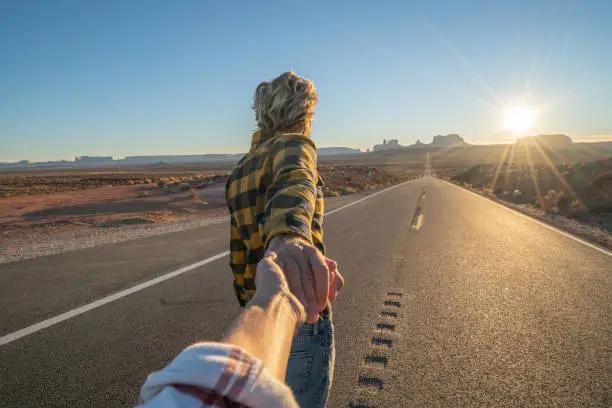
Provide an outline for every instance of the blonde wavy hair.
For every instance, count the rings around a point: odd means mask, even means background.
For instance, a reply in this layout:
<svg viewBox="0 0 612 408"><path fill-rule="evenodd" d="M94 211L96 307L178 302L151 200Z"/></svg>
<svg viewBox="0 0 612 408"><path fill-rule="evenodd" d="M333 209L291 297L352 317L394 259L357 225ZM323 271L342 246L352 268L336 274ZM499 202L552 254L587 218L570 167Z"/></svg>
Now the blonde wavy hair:
<svg viewBox="0 0 612 408"><path fill-rule="evenodd" d="M307 135L311 135L311 126L315 108L318 101L318 95L314 83L307 79L300 77L292 71L286 72L269 82L263 82L258 85L254 94L254 100L252 108L255 114L256 123L262 133L272 133L278 131L297 131Z"/></svg>

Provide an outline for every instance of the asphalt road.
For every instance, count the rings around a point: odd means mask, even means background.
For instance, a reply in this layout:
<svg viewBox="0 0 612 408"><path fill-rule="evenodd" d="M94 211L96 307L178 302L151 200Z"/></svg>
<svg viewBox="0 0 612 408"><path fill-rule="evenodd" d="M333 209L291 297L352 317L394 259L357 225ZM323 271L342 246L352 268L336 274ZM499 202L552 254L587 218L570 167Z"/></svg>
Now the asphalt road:
<svg viewBox="0 0 612 408"><path fill-rule="evenodd" d="M348 283L334 307L337 341L337 360L330 407L513 406L570 407L611 406L611 296L612 254L594 249L466 191L426 176L371 197L329 215L324 223L329 255L338 261ZM231 275L225 257L19 339L0 346L0 407L76 406L99 407L134 406L139 388L148 373L163 366L184 347L201 339L218 339L239 310L231 289ZM0 266L0 337L23 328L226 250L228 233L226 224L203 228ZM356 196L330 202L330 211L366 196Z"/></svg>

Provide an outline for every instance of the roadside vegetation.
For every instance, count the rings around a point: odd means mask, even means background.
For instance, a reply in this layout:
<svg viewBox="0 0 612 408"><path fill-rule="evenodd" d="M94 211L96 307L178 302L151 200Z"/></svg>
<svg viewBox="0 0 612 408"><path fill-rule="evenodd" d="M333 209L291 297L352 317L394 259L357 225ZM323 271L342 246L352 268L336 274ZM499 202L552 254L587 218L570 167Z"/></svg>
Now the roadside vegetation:
<svg viewBox="0 0 612 408"><path fill-rule="evenodd" d="M604 217L600 221L605 228L612 230L612 226L605 222L608 215L612 215L612 158L589 163L577 163L552 166L541 164L530 166L504 164L500 166L488 165L476 165L451 177L450 180L467 187L480 190L484 195L517 204L531 205L549 214L559 215L588 221L592 216L599 215Z"/></svg>

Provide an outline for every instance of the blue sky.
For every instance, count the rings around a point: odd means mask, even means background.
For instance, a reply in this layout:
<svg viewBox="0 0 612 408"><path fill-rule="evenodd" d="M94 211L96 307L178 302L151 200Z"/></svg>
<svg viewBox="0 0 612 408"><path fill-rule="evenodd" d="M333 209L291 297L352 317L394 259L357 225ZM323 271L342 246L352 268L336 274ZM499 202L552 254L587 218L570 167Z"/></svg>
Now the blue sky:
<svg viewBox="0 0 612 408"><path fill-rule="evenodd" d="M314 80L321 95L312 134L319 146L343 146L369 147L385 138L399 138L401 144L411 144L418 138L427 143L435 134L458 133L473 143L498 142L509 139L507 133L500 133L500 105L527 104L539 108L534 133L564 132L577 139L612 134L612 30L610 1L550 0L478 1L213 1L153 0L55 1L1 0L0 11L0 160L45 160L87 155L114 155L246 152L254 125L250 108L252 93L257 84L289 69Z"/></svg>

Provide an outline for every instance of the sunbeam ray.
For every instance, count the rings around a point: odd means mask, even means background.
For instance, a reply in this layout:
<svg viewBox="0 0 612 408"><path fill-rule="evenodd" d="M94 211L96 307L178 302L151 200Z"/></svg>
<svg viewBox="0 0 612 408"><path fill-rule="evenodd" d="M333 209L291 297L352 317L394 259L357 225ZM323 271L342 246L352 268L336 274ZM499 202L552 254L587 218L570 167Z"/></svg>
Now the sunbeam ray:
<svg viewBox="0 0 612 408"><path fill-rule="evenodd" d="M507 172L507 166L504 166L505 161L507 156L510 149L510 145L506 145L502 154L500 157L500 160L493 177L491 185L489 189L491 194L496 188L496 184L501 171L502 167L505 167Z"/></svg>
<svg viewBox="0 0 612 408"><path fill-rule="evenodd" d="M527 143L523 145L524 150L525 149L528 165L531 175L536 195L537 200L541 208L545 210L548 210L545 205L540 189L538 177L536 175L535 167L532 159L530 149Z"/></svg>
<svg viewBox="0 0 612 408"><path fill-rule="evenodd" d="M511 147L509 157L508 164L504 179L504 184L507 186L509 182L512 170L514 163L515 154L516 150L516 143L510 145ZM507 170L510 169L510 171Z"/></svg>
<svg viewBox="0 0 612 408"><path fill-rule="evenodd" d="M571 194L572 197L576 195L570 185L566 182L562 175L559 172L557 168L552 162L540 144L539 139L535 138L534 143L535 146L539 151L541 155L544 160L547 167L549 167L557 178L563 185L567 193Z"/></svg>

